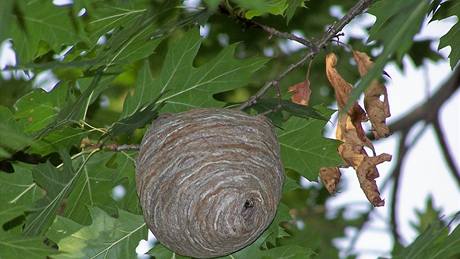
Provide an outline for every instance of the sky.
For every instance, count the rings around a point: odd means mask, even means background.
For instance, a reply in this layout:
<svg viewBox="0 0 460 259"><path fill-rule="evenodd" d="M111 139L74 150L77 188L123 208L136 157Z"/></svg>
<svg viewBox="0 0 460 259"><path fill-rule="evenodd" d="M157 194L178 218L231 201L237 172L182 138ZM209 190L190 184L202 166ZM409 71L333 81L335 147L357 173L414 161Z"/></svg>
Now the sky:
<svg viewBox="0 0 460 259"><path fill-rule="evenodd" d="M428 194L433 196L435 206L442 208L444 216L449 216L460 210L460 190L451 176L445 163L431 127L429 127L409 153L402 169L402 175L398 213L397 217L400 224L400 232L406 245L416 237L416 233L409 223L416 220L415 209L423 210ZM408 58L404 58L405 70L401 71L393 64L388 64L384 69L391 77L387 85L392 115L389 123L401 117L428 98L450 74L451 70L447 60L437 62L425 61L421 68L416 68ZM388 255L392 247L392 241L388 231L389 205L376 209L369 224L356 243L355 250L360 252L360 259L374 258ZM332 209L341 207L347 204L354 204L346 214L351 218L356 216L356 212L367 210L367 201L359 186L358 181L353 170L342 170L342 192L338 194L329 201L327 206ZM457 152L460 145L460 91L457 91L444 105L441 111L441 123L458 168L460 168L460 157ZM457 18L453 17L443 21L424 24L421 32L414 39L438 38L443 35L454 25ZM366 14L359 17L344 28L345 35L363 35L365 25L369 25L376 21L374 17ZM385 153L395 154L398 137L392 136L386 140L377 142L375 146L378 153ZM0 67L10 64L14 65L14 55L8 43L4 42L0 48ZM39 76L34 83L50 91L57 81L49 70ZM379 184L390 174L396 160L378 166L381 177L376 180ZM345 250L356 230L348 227L346 238L336 239L335 243ZM137 250L140 253L148 251L154 236L149 232L149 242L143 240ZM284 42L281 47L293 50L300 47L294 42ZM381 193L384 199L389 200L391 196L389 192L392 188L388 188ZM342 14L340 9L332 8L330 12L338 17ZM450 46L441 50L441 54L446 57L450 51ZM334 130L329 129L328 137L334 137ZM419 131L423 125L417 125L414 132ZM9 77L8 73L2 72L3 76ZM414 136L413 131L409 140ZM437 42L434 47L437 48Z"/></svg>

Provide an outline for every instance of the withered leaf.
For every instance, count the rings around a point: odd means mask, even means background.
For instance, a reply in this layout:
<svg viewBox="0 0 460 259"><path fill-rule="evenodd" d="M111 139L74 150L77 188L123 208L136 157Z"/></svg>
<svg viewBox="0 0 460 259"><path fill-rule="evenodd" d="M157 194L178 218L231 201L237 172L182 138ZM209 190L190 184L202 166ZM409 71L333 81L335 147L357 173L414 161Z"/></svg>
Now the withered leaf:
<svg viewBox="0 0 460 259"><path fill-rule="evenodd" d="M386 161L391 161L391 155L384 153L377 156L371 157L365 156L363 160L360 164L356 169L357 175L360 185L360 186L367 198L375 207L384 206L384 200L380 199L380 194L375 180L379 175L376 165Z"/></svg>
<svg viewBox="0 0 460 259"><path fill-rule="evenodd" d="M339 119L336 134L336 138L344 142L338 148L338 152L347 165L353 167L356 171L358 180L361 188L368 199L374 206L384 206L384 201L380 198L380 194L375 180L379 175L376 165L386 161L391 161L391 155L385 153L374 157L369 157L364 148L365 144L357 135L357 133L353 123L351 123L351 118L347 115L342 115Z"/></svg>
<svg viewBox="0 0 460 259"><path fill-rule="evenodd" d="M334 90L337 102L340 109L344 108L348 101L348 97L352 90L352 85L345 80L338 72L335 68L337 64L337 56L333 53L329 53L326 57L326 75L328 79ZM354 120L362 122L367 121L366 113L356 101L347 113L351 116Z"/></svg>
<svg viewBox="0 0 460 259"><path fill-rule="evenodd" d="M288 88L288 92L293 94L290 100L294 103L307 106L308 105L311 93L310 84L309 79L291 86Z"/></svg>
<svg viewBox="0 0 460 259"><path fill-rule="evenodd" d="M339 73L335 67L337 64L337 56L333 53L329 53L326 57L326 75L330 83L334 89L335 94L338 105L340 109L343 109L347 102L350 94L352 90L352 85L345 80ZM371 141L367 138L361 123L367 121L367 114L356 101L347 113L351 120L351 122L354 126L354 131L356 132L356 136L363 142L365 146L369 147L375 154L375 150L373 145Z"/></svg>
<svg viewBox="0 0 460 259"><path fill-rule="evenodd" d="M338 121L336 132L336 138L343 142L338 148L339 154L345 162L347 166L351 166L355 169L360 186L369 201L375 206L383 206L385 201L380 198L380 194L375 180L379 175L376 165L391 160L391 155L385 153L377 156L371 141L367 138L361 123L367 120L367 114L356 101L348 112L340 114ZM336 55L332 53L327 55L326 60L326 74L329 81L334 89L339 108L343 109L347 102L353 86L344 80L336 69L337 59ZM335 184L333 176L332 169L325 169L319 174L327 189L335 189ZM367 97L368 105L376 105L374 99L377 89L373 91L369 92ZM360 60L357 64L361 64L360 73L365 69L369 69L372 66L364 66L366 60ZM373 152L374 157L369 157L364 148L365 146L370 147ZM378 109L369 107L369 111L374 112ZM358 54L354 54L360 58L363 58ZM327 181L323 180L323 177L327 179ZM379 98L383 93L377 96ZM374 128L377 127L372 123Z"/></svg>
<svg viewBox="0 0 460 259"><path fill-rule="evenodd" d="M336 192L336 189L339 182L340 181L341 173L338 167L324 167L320 169L320 173L319 176L321 181L325 187L328 191L331 194Z"/></svg>
<svg viewBox="0 0 460 259"><path fill-rule="evenodd" d="M365 90L364 95L364 105L372 125L372 131L376 139L387 137L391 133L386 123L386 118L391 116L386 86L378 80L373 80L370 86ZM353 56L357 63L359 72L363 78L373 66L373 63L368 55L365 53L357 51L353 51ZM380 96L383 96L383 100L384 101L380 100Z"/></svg>

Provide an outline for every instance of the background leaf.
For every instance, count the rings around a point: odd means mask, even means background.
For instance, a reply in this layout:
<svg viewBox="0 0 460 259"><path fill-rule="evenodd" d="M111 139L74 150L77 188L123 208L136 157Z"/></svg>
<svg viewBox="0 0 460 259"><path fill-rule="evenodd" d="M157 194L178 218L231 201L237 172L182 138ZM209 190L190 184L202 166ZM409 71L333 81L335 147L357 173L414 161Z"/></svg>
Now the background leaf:
<svg viewBox="0 0 460 259"><path fill-rule="evenodd" d="M84 166L87 160L82 163L75 173L73 169L70 158L65 152L60 152L64 161L63 166L63 170L61 171L48 162L44 164L37 165L33 170L33 179L36 184L46 191L46 196L36 202L31 212L27 217L24 233L32 236L44 233L52 223L59 210L63 210L65 206L63 202L73 190L78 179L83 173Z"/></svg>
<svg viewBox="0 0 460 259"><path fill-rule="evenodd" d="M77 16L69 16L70 7L64 6L55 6L51 1L43 0L25 0L14 2L17 6L14 10L14 18L15 22L11 26L7 28L7 33L12 39L14 48L18 57L19 63L24 64L30 62L38 55L46 53L50 49L59 52L61 47L86 39L78 25ZM40 44L46 45L45 50L40 50ZM42 36L46 34L46 43L44 37Z"/></svg>
<svg viewBox="0 0 460 259"><path fill-rule="evenodd" d="M434 221L426 231L416 238L414 242L404 249L396 256L393 258L451 258L456 255L460 255L460 246L458 245L460 242L460 224L449 234L449 229L440 221ZM460 214L456 214L457 218Z"/></svg>
<svg viewBox="0 0 460 259"><path fill-rule="evenodd" d="M57 254L57 251L45 245L43 237L29 237L23 236L19 234L0 234L0 254L2 259L12 259L24 257L34 259L44 258L49 255Z"/></svg>
<svg viewBox="0 0 460 259"><path fill-rule="evenodd" d="M457 65L460 59L460 21L459 23L460 17L460 2L452 1L446 1L441 4L439 8L433 16L433 20L438 20L449 17L454 15L457 16L457 22L445 35L440 38L440 42L438 48L439 49L449 46L451 47L451 51L449 55L450 63L452 70ZM446 12L445 16L439 17L438 13L443 13Z"/></svg>
<svg viewBox="0 0 460 259"><path fill-rule="evenodd" d="M88 226L79 225L63 217L58 217L46 235L52 240L58 244L59 249L64 253L53 257L56 258L137 258L135 251L139 241L147 237L147 228L142 215L135 215L122 210L118 211L119 218L113 218L97 207L90 208L92 224Z"/></svg>
<svg viewBox="0 0 460 259"><path fill-rule="evenodd" d="M7 158L11 156L11 154L26 147L27 146L32 143L32 138L27 135L23 132L23 127L15 121L13 115L9 109L0 105L0 158Z"/></svg>
<svg viewBox="0 0 460 259"><path fill-rule="evenodd" d="M0 172L0 184L2 188L0 188L0 237L7 231L13 231L5 226L6 223L18 217L25 217L24 211L35 201L40 198L43 194L42 190L34 183L32 177L31 166L21 163L17 164L14 164L14 173L8 173ZM20 232L22 229L15 229Z"/></svg>
<svg viewBox="0 0 460 259"><path fill-rule="evenodd" d="M186 110L191 108L216 106L220 103L213 98L213 94L238 88L247 84L252 74L263 66L267 60L266 58L252 58L241 60L233 58L236 45L231 45L220 52L217 56L207 63L197 68L192 67L193 61L202 41L197 30L190 30L182 39L174 42L169 48L161 72L159 79L155 80L150 83L149 92L144 92L146 96L156 96L163 95L158 102L165 102L165 106L162 111L172 111L177 112Z"/></svg>
<svg viewBox="0 0 460 259"><path fill-rule="evenodd" d="M337 153L338 141L324 138L322 135L323 128L326 122L321 120L311 118L305 119L292 117L283 125L283 129L278 129L278 134L281 150L281 154L283 161L285 167L292 169L298 172L311 181L317 180L320 167L332 167L343 163ZM322 108L325 117L329 117L333 111Z"/></svg>

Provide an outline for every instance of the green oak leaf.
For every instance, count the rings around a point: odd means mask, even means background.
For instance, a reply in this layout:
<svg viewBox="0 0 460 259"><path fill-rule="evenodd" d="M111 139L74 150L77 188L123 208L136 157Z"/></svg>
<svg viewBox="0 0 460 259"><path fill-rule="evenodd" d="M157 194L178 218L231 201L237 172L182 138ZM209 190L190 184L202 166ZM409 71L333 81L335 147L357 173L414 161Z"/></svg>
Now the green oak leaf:
<svg viewBox="0 0 460 259"><path fill-rule="evenodd" d="M430 225L431 224L439 219L442 215L442 209L438 208L436 208L434 204L433 198L430 194L427 199L425 207L426 208L422 210L416 209L415 211L417 218L417 222L413 221L410 222L410 225L420 234L427 229Z"/></svg>
<svg viewBox="0 0 460 259"><path fill-rule="evenodd" d="M136 83L136 87L133 95L127 96L124 103L123 111L120 118L125 118L130 117L152 103L153 100L158 100L155 96L151 95L152 90L151 89L151 84L154 80L151 72L150 67L148 60L146 60L143 64L138 73Z"/></svg>
<svg viewBox="0 0 460 259"><path fill-rule="evenodd" d="M24 0L15 2L16 8L12 8L13 24L6 28L7 32L6 34L10 36L13 42L13 47L20 63L23 64L30 62L39 55L46 53L50 49L59 52L63 46L73 44L80 41L85 40L84 34L78 23L79 17L75 14L70 15L69 11L72 7L64 6L55 6L52 1L44 0ZM44 50L40 50L43 46L47 46Z"/></svg>
<svg viewBox="0 0 460 259"><path fill-rule="evenodd" d="M100 1L76 0L73 2L77 10L84 8L87 10L85 14L88 20L85 27L88 32L91 41L95 42L102 36L114 28L125 26L131 22L142 17L142 16L148 12L146 2L142 0L120 1L118 0L114 2Z"/></svg>
<svg viewBox="0 0 460 259"><path fill-rule="evenodd" d="M460 23L458 20L460 20L460 2L450 0L452 1L447 1L442 3L439 8L433 16L433 20L441 20L448 17L456 15L458 19L455 25L443 36L440 38L440 42L438 48L438 50L451 45L451 51L449 55L450 63L452 69L457 65L460 59ZM446 15L439 17L441 13Z"/></svg>
<svg viewBox="0 0 460 259"><path fill-rule="evenodd" d="M282 159L285 167L292 169L298 172L309 180L312 181L317 179L319 171L321 167L329 167L336 166L343 163L336 151L340 141L325 138L321 135L326 121L311 118L306 119L295 117L291 117L288 121L283 124L282 129L278 129L277 133L280 144ZM318 107L326 117L330 117L334 111Z"/></svg>
<svg viewBox="0 0 460 259"><path fill-rule="evenodd" d="M429 8L429 4L425 1L413 0L395 2L390 0L382 0L374 3L368 10L369 13L376 16L377 20L371 28L369 32L369 40L379 40L383 42L384 47L389 48L389 45L394 39L396 32L401 31L404 27L404 32L399 36L398 43L391 52L396 53L398 60L401 60L403 56L409 49L413 42L413 37L418 31ZM413 16L409 24L408 14L411 14L409 16ZM393 35L393 37L388 37L388 35Z"/></svg>
<svg viewBox="0 0 460 259"><path fill-rule="evenodd" d="M135 177L135 159L134 159L137 155L137 151L128 151L126 152L119 152L113 153L112 157L105 163L107 167L111 168L119 173L115 177L116 185L124 188L126 192L123 197L115 197L116 202L118 208L128 211L135 214L143 214L139 203L139 199L137 193Z"/></svg>
<svg viewBox="0 0 460 259"><path fill-rule="evenodd" d="M69 98L67 88L63 85L58 85L49 92L47 92L42 89L36 89L33 91L28 93L17 100L14 106L15 110L14 117L23 122L25 131L29 133L39 131L55 120L56 117L60 110L66 105Z"/></svg>
<svg viewBox="0 0 460 259"><path fill-rule="evenodd" d="M255 0L251 1L239 0L234 0L238 5L240 7L246 10L245 17L251 19L256 16L259 16L267 14L282 15L288 6L286 0L268 0L270 1L262 0Z"/></svg>
<svg viewBox="0 0 460 259"><path fill-rule="evenodd" d="M281 246L273 248L268 250L264 250L262 254L261 258L266 259L306 259L310 258L315 254L311 249L307 248L297 245L284 245L286 246Z"/></svg>
<svg viewBox="0 0 460 259"><path fill-rule="evenodd" d="M193 62L203 40L196 29L193 29L188 32L180 39L173 42L169 48L160 75L157 79L146 83L150 88L142 90L144 94L135 93L133 98L128 102L133 103L140 102L140 106L145 106L147 102L152 100L161 95L159 103L165 103L163 110L176 112L198 107L210 107L222 104L213 98L213 94L242 87L248 83L252 74L259 69L269 60L265 58L252 58L241 60L234 58L234 54L236 45L232 45L225 48L214 58L209 62L197 68L193 67ZM130 104L124 105L127 107L122 116L128 115L135 108ZM146 79L151 78L146 71Z"/></svg>
<svg viewBox="0 0 460 259"><path fill-rule="evenodd" d="M92 158L84 165L85 156L76 160L73 163L76 168L79 164L83 164L81 177L76 180L74 191L68 196L65 209L62 215L80 224L89 224L91 220L89 208L97 206L104 209L112 215L116 215L116 211L115 200L111 197L113 188L116 184L115 179L119 173L118 168L110 168L106 166L106 164L113 154L112 152L99 152L94 154Z"/></svg>
<svg viewBox="0 0 460 259"><path fill-rule="evenodd" d="M283 186L283 190L282 188L283 193L287 193L292 191L298 189L302 188L299 182L295 180L288 176L286 176L285 179Z"/></svg>
<svg viewBox="0 0 460 259"><path fill-rule="evenodd" d="M451 51L449 55L450 63L452 69L454 69L457 64L459 63L460 57L460 22L457 22L449 31L448 33L441 37L439 45L439 49L441 49L448 46L451 46ZM457 5L460 6L460 4Z"/></svg>
<svg viewBox="0 0 460 259"><path fill-rule="evenodd" d="M0 30L0 43L2 42L9 37L8 33L6 33L6 29L3 29L10 27L12 22L12 18L11 13L13 9L14 4L14 0L2 0L4 1L0 1L0 25L1 23L2 27Z"/></svg>
<svg viewBox="0 0 460 259"><path fill-rule="evenodd" d="M265 232L269 234L266 237L265 241L262 245L263 248L267 248L267 243L269 243L273 245L276 245L276 239L286 237L290 235L285 232L285 231L283 227L280 226L281 223L292 220L292 218L289 213L289 207L285 204L281 202L280 202L277 209L275 217L272 222L268 228Z"/></svg>
<svg viewBox="0 0 460 259"><path fill-rule="evenodd" d="M25 215L24 212L33 202L42 197L43 193L41 189L34 183L32 177L31 166L23 163L13 163L14 173L8 173L0 172L0 236L3 235L4 229L2 226L7 222L19 216Z"/></svg>
<svg viewBox="0 0 460 259"><path fill-rule="evenodd" d="M32 90L32 82L19 79L11 78L9 80L5 80L0 77L0 91L2 94L2 98L0 98L0 105L10 108L13 107L14 103L22 96ZM1 6L0 9L1 11ZM1 25L1 20L0 23Z"/></svg>
<svg viewBox="0 0 460 259"><path fill-rule="evenodd" d="M17 123L10 110L6 107L0 106L0 159L4 158L8 158L14 153L26 147L32 143L32 138L25 133L23 128L21 124Z"/></svg>
<svg viewBox="0 0 460 259"><path fill-rule="evenodd" d="M137 215L121 210L118 211L119 218L114 218L110 216L102 210L94 206L90 210L92 221L91 225L83 226L59 215L45 236L49 238L57 244L61 253L52 257L57 259L63 258L138 258L135 250L140 240L147 238L147 228L142 215Z"/></svg>
<svg viewBox="0 0 460 259"><path fill-rule="evenodd" d="M440 220L435 221L420 235L408 246L399 251L399 253L394 257L395 259L410 258L457 258L460 254L460 225L457 225L453 231L449 235L449 228L445 226ZM457 213L456 217L460 217L460 213Z"/></svg>
<svg viewBox="0 0 460 259"><path fill-rule="evenodd" d="M161 244L157 244L147 253L152 256L156 259L192 259L190 258L192 257L182 256L170 250Z"/></svg>
<svg viewBox="0 0 460 259"><path fill-rule="evenodd" d="M305 3L304 5L305 0L287 0L287 4L288 6L285 12L286 20L287 25L294 15L297 8L301 7L305 7Z"/></svg>
<svg viewBox="0 0 460 259"><path fill-rule="evenodd" d="M34 142L31 147L28 151L44 156L50 153L55 152L64 148L69 148L73 146L79 146L82 139L88 135L90 131L81 128L77 128L65 127L51 132L39 140Z"/></svg>
<svg viewBox="0 0 460 259"><path fill-rule="evenodd" d="M47 256L52 255L57 253L57 251L45 245L44 237L30 237L24 236L20 234L4 233L0 233L0 258L5 259L12 259L23 258L38 259L47 258Z"/></svg>
<svg viewBox="0 0 460 259"><path fill-rule="evenodd" d="M67 198L74 189L78 180L84 173L85 164L93 153L87 156L83 162L79 165L78 169L74 172L71 159L66 152L61 152L61 157L63 160L63 169L61 170L55 167L49 162L37 165L32 169L34 182L39 186L46 191L46 196L35 203L26 219L26 224L23 232L28 235L38 235L44 233L46 230L52 223L58 211L65 209L64 199Z"/></svg>

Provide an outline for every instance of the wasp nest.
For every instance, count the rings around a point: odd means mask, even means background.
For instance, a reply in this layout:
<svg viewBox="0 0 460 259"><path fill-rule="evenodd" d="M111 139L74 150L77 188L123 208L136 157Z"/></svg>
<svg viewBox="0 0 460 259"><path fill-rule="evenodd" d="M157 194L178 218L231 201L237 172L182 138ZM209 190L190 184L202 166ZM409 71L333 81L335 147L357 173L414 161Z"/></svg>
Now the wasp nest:
<svg viewBox="0 0 460 259"><path fill-rule="evenodd" d="M280 159L278 142L271 124L264 116L251 116L239 111L224 109L198 109L172 115L163 115L154 121L150 129L143 138L137 163L136 181L141 204L146 222L158 240L167 247L179 254L202 258L221 256L234 252L248 245L258 238L273 220L280 197L284 176L283 167Z"/></svg>

